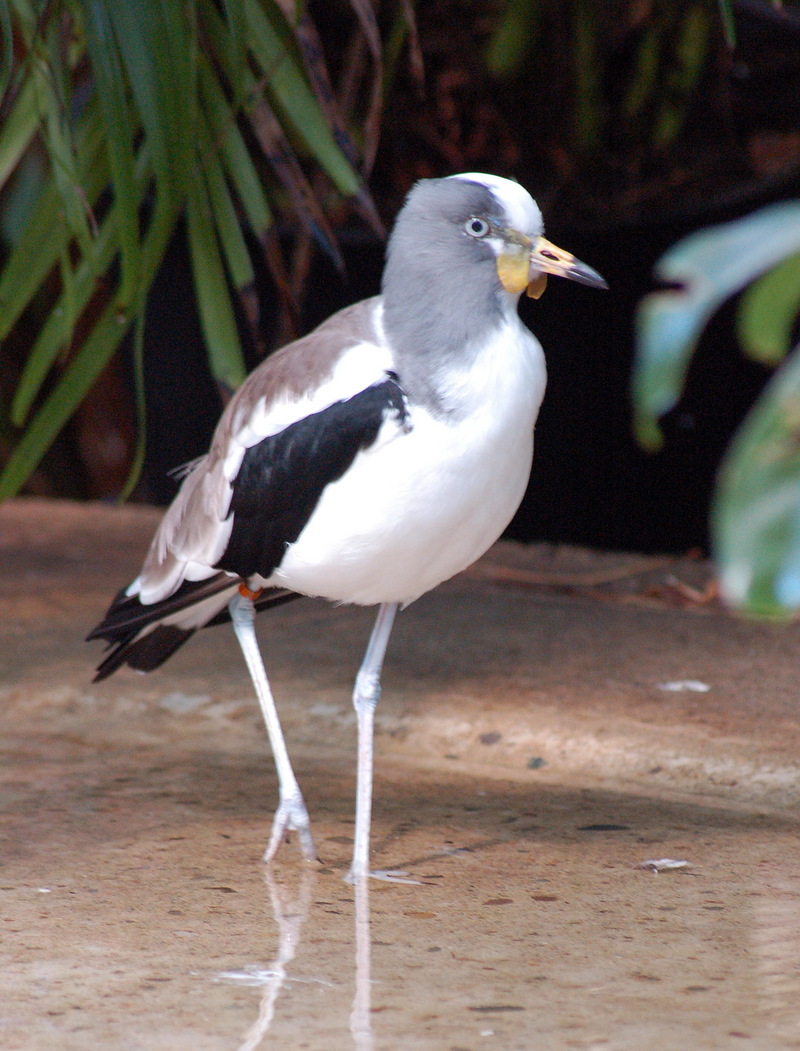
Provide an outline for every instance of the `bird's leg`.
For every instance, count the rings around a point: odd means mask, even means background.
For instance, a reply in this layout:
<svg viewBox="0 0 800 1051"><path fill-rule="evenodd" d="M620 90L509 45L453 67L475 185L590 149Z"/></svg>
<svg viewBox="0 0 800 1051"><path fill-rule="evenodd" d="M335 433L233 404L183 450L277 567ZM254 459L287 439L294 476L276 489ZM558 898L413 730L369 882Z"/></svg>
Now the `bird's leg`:
<svg viewBox="0 0 800 1051"><path fill-rule="evenodd" d="M293 829L297 831L303 855L310 860L315 860L317 856L311 833L307 808L292 768L276 708L258 645L254 624L255 608L248 589L243 586L229 602L229 610L233 627L251 676L266 726L279 780L279 804L274 817L269 843L263 858L268 862L272 860L287 832Z"/></svg>
<svg viewBox="0 0 800 1051"><path fill-rule="evenodd" d="M372 796L374 711L380 696L380 677L387 645L399 603L381 604L354 687L353 702L357 718L358 743L356 810L354 848L352 864L346 878L348 882L354 883L369 876L369 844Z"/></svg>

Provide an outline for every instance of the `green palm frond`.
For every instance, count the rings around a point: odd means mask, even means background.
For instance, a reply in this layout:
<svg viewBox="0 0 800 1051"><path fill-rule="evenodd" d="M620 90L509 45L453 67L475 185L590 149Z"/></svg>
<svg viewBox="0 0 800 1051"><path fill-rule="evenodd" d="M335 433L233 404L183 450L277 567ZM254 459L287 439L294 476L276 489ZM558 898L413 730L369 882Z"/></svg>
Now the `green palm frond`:
<svg viewBox="0 0 800 1051"><path fill-rule="evenodd" d="M337 110L322 57L309 43L314 32L301 5L277 0L53 0L0 0L0 194L8 193L32 156L38 158L41 178L33 198L4 230L16 231L0 256L0 341L15 333L22 320L35 331L10 409L11 422L22 431L0 475L0 498L18 491L134 325L139 341L148 292L178 223L185 218L198 307L212 375L225 387L234 388L245 375L235 299L253 293L256 251L264 251L272 270L280 271L271 234L278 193L323 248L337 259L336 239L325 206L332 191L355 200L368 219L375 212L356 162L357 150ZM354 22L364 21L363 3L353 3ZM319 186L327 184L324 201L318 198Z"/></svg>

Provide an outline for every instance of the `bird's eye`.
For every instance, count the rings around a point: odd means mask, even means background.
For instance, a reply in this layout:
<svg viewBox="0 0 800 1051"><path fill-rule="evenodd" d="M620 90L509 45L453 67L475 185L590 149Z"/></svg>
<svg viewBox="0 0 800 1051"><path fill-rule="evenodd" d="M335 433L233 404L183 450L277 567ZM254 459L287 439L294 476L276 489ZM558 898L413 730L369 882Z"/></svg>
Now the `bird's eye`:
<svg viewBox="0 0 800 1051"><path fill-rule="evenodd" d="M490 224L485 220L478 217L472 217L465 223L465 230L471 236L477 238L482 238L487 236L490 231Z"/></svg>

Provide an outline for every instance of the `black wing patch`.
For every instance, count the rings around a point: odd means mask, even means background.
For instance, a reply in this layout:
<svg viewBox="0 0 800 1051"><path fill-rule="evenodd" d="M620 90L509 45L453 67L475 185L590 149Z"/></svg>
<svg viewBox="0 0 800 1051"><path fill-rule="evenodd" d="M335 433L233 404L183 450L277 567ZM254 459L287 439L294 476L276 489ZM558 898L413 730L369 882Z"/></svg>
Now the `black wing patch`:
<svg viewBox="0 0 800 1051"><path fill-rule="evenodd" d="M289 426L248 449L232 487L233 527L227 547L216 567L247 578L255 573L267 578L282 561L287 545L297 539L308 522L326 486L343 476L359 452L374 443L388 413L394 412L402 425L408 416L404 395L395 377L391 373L385 381L371 386L349 399L340 401Z"/></svg>

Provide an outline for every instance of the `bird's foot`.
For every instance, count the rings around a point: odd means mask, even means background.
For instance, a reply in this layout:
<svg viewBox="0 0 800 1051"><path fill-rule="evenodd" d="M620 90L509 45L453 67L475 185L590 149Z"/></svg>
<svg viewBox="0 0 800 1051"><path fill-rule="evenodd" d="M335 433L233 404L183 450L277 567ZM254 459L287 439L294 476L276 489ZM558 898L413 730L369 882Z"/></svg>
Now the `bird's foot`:
<svg viewBox="0 0 800 1051"><path fill-rule="evenodd" d="M407 872L400 870L368 870L364 871L358 870L352 865L344 879L347 883L354 884L365 878L374 879L385 882L413 885L422 885L420 881L409 877Z"/></svg>
<svg viewBox="0 0 800 1051"><path fill-rule="evenodd" d="M299 791L295 794L281 799L275 813L269 843L262 859L268 863L273 860L279 848L292 830L297 832L300 848L304 857L311 861L319 861L311 832L309 815L303 798Z"/></svg>

